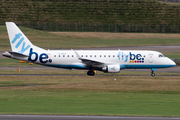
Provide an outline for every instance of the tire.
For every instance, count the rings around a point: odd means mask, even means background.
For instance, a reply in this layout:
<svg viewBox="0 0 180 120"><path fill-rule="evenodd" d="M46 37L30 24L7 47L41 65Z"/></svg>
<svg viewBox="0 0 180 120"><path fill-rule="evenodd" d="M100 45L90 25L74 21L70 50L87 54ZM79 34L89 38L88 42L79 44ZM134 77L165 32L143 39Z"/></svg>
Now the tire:
<svg viewBox="0 0 180 120"><path fill-rule="evenodd" d="M94 76L95 75L94 71L88 71L87 74L89 76Z"/></svg>
<svg viewBox="0 0 180 120"><path fill-rule="evenodd" d="M156 75L153 73L150 75L153 77Z"/></svg>

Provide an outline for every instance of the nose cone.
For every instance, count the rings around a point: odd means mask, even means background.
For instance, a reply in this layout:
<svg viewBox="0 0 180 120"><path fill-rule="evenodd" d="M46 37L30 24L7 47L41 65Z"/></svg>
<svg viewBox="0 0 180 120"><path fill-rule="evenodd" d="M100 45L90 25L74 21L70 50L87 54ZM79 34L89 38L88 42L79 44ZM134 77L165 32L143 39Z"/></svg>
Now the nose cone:
<svg viewBox="0 0 180 120"><path fill-rule="evenodd" d="M176 66L176 64L173 60L169 59L169 63L172 67L175 66Z"/></svg>

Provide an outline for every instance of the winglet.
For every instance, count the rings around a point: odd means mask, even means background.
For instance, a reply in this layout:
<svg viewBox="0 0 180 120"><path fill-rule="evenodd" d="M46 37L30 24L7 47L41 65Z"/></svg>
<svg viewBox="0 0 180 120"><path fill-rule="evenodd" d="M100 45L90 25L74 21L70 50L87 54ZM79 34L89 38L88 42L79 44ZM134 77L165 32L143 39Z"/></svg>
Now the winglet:
<svg viewBox="0 0 180 120"><path fill-rule="evenodd" d="M73 50L76 54L78 58L78 59L82 59L80 56L77 52Z"/></svg>

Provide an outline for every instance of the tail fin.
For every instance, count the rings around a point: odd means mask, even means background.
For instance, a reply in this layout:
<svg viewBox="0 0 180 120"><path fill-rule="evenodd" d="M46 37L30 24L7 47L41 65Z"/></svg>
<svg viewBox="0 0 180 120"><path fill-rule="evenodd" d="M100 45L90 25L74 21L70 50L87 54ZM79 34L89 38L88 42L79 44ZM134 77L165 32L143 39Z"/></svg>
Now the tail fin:
<svg viewBox="0 0 180 120"><path fill-rule="evenodd" d="M37 47L32 44L29 40L18 27L17 27L15 23L11 22L6 22L6 25L7 29L10 42L12 51L15 52L22 54L29 54L30 48L33 48L37 50L37 49L42 50L44 49L42 49Z"/></svg>

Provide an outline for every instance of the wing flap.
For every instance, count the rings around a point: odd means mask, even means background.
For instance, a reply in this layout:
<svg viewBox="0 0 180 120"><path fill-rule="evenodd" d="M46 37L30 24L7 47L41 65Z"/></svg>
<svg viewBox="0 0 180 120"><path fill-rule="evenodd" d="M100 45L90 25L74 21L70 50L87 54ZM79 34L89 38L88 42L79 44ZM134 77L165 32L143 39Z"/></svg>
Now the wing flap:
<svg viewBox="0 0 180 120"><path fill-rule="evenodd" d="M105 64L101 62L88 59L83 59L81 58L80 60L89 67L89 66L92 67L103 67L104 65Z"/></svg>

